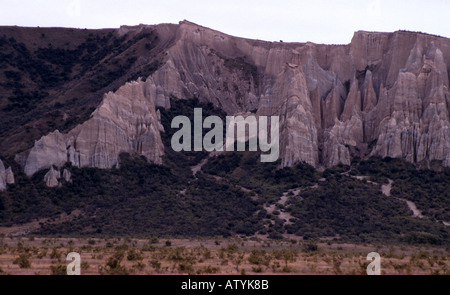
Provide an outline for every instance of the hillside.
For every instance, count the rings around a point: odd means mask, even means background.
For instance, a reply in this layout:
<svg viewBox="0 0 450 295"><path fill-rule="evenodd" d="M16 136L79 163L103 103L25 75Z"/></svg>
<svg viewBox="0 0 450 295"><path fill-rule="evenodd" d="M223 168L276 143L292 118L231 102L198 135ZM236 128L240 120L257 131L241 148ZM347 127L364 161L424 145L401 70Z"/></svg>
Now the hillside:
<svg viewBox="0 0 450 295"><path fill-rule="evenodd" d="M77 235L162 235L177 236L252 235L258 233L278 240L284 235L297 235L305 239L325 237L342 241L445 244L449 242L450 178L450 95L449 91L450 39L414 32L384 33L357 31L349 45L270 42L233 37L183 20L178 24L145 25L99 30L47 28L0 27L0 205L0 223L14 234ZM177 115L193 117L193 107L203 107L203 115L237 115L280 116L280 159L273 163L259 163L259 152L224 153L213 157L206 152L174 152L170 146L172 118Z"/></svg>
<svg viewBox="0 0 450 295"><path fill-rule="evenodd" d="M372 158L366 161L356 160L349 166L340 165L320 172L305 163L279 169L280 161L273 163L260 163L258 152L244 152L228 153L210 158L194 176L191 169L208 156L207 152L175 152L168 149L171 136L170 132L163 134L162 139L168 151L163 158L163 165L149 164L145 158L121 153L120 168L105 169L93 168L78 168L69 164L63 167L72 173L69 183L62 177L59 187L49 188L42 179L48 170L40 171L30 178L22 172L16 176L16 183L8 186L8 190L0 194L0 219L4 229L11 235L38 234L60 236L149 236L181 237L250 235L259 234L274 239L280 239L287 235L295 235L304 239L330 238L340 242L371 242L446 245L450 240L450 229L441 222L450 220L448 194L450 181L450 169L438 173L431 170L418 170L403 160ZM206 115L214 114L224 116L223 112L193 100L171 101L171 110L160 109L162 122L166 131L174 115L183 114L193 118L193 107L202 107ZM405 200L415 202L424 217L420 218L414 217ZM382 193L382 186L389 180L393 181L391 197ZM356 177L363 175L365 179Z"/></svg>
<svg viewBox="0 0 450 295"><path fill-rule="evenodd" d="M0 27L0 110L1 114L0 125L0 154L5 158L30 148L40 137L56 129L66 131L87 120L93 111L101 101L103 93L117 89L126 82L150 75L157 69L162 58L162 50L159 37L151 27L135 35L127 34L121 35L114 29L96 30L88 30L57 28L38 28Z"/></svg>
<svg viewBox="0 0 450 295"><path fill-rule="evenodd" d="M172 95L180 99L198 98L202 102L210 102L228 114L251 113L280 116L282 166L290 166L303 161L315 167L350 163L353 156L363 157L367 155L398 158L429 167L434 159L448 167L450 159L448 71L450 59L450 41L445 38L419 33L399 31L394 33L356 32L350 45L324 45L309 43L264 42L233 37L183 20L177 25L140 26L101 31L7 27L1 28L2 75L1 102L1 155L11 159L21 152L16 161L23 166L32 165L31 174L41 169L63 165L59 157L42 161L27 157L30 152L37 158L45 156L49 149L64 150L78 141L85 143L79 152L88 159L83 163L72 163L78 165L104 168L103 164L90 159L95 152L94 147L102 146L103 157L118 159L119 151L140 153L134 146L124 147L122 142L115 142L113 152L94 134L88 140L82 135L73 142L65 136L64 142L55 146L55 135L51 131L69 132L79 124L87 121L95 109L111 102L111 96L102 96L109 91L129 91L124 83L142 77L147 89L142 99L157 107L169 108ZM116 110L93 119L117 127L113 117L118 115ZM138 142L142 140L136 133L140 130L126 130L118 126L125 137ZM75 133L90 132L98 123L90 122ZM158 137L158 131L152 131L145 136ZM158 118L145 118L146 125ZM38 138L41 148L32 148ZM130 116L130 123L138 119ZM112 167L116 160L106 166ZM128 104L134 104L132 97Z"/></svg>

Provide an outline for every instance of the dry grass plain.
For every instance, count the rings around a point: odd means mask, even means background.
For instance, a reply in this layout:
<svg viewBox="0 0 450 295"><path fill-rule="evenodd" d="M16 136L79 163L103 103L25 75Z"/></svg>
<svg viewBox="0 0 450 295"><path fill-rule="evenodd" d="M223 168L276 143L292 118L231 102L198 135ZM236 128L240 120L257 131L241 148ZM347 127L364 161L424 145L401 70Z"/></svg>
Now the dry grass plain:
<svg viewBox="0 0 450 295"><path fill-rule="evenodd" d="M329 275L338 274L365 275L368 262L366 258L367 254L374 251L381 255L381 274L395 275L402 274L450 274L450 248L443 246L390 246L339 244L323 241L315 243L292 239L275 241L257 237L250 238L166 239L148 239L116 238L102 239L23 237L4 237L0 238L0 275L38 275L65 274L68 263L65 259L68 252L78 252L81 256L81 275L116 274L142 275L147 274L157 275L176 274L230 274L234 275L251 274L312 274Z"/></svg>

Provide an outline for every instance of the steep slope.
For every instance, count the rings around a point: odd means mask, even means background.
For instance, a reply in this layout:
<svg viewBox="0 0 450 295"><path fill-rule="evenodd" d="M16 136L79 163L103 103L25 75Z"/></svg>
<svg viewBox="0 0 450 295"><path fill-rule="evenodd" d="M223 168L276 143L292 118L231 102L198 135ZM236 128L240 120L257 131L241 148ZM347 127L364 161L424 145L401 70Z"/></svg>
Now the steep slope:
<svg viewBox="0 0 450 295"><path fill-rule="evenodd" d="M114 36L133 40L142 35L142 43L147 38L158 40L157 46L131 53L138 57L133 65L139 64L144 81L137 81L138 86L151 82L153 105L149 105L147 122L159 122L154 107L170 108L170 98L188 99L196 97L202 102L210 102L230 115L248 112L269 116L280 115L280 154L282 166L290 166L302 161L315 166L332 166L339 163L350 164L351 157L372 155L401 158L411 162L429 165L434 159L450 166L449 83L450 39L419 33L398 31L394 33L356 32L350 45L324 45L308 43L265 42L234 37L185 21L177 25L123 27L113 32ZM106 95L90 120L74 128L66 128L60 140L48 140L59 136L57 131L36 142L32 149L16 157L29 175L51 165L61 166L67 160L78 166L90 166L104 168L115 166L120 151L134 152L148 156L148 160L158 163L163 151L158 141L157 128L151 131L153 153L142 152L130 143L136 140L136 129L122 129L119 124L135 124L136 118L132 115L124 117L125 122L111 121L111 129L119 128L124 141L109 138L108 148L77 148L66 139L73 134L93 134L91 129L99 126L92 123L98 111L108 99ZM149 52L159 52L161 59L156 69L152 58L139 58ZM96 147L105 146L105 139L93 135L88 146ZM60 149L57 159L53 159L45 150ZM80 164L71 156L76 154L89 159ZM130 94L122 99L132 105L135 98ZM147 68L152 68L150 76L144 75ZM151 30L153 38L142 34ZM67 157L67 148L74 148ZM116 107L123 102L119 99ZM108 136L118 136L114 132Z"/></svg>
<svg viewBox="0 0 450 295"><path fill-rule="evenodd" d="M347 242L417 243L448 244L450 231L442 222L450 219L448 193L450 186L450 169L444 169L439 173L429 169L417 170L415 165L399 159L373 157L367 161L352 161L352 166L338 165L322 172L304 163L280 169L278 163L260 163L260 152L223 153L211 158L193 175L191 168L207 156L206 152L176 152L167 148L161 166L150 163L142 156L120 155L118 168L107 169L93 168L79 168L68 163L59 168L54 167L36 172L31 178L20 170L15 176L16 184L7 184L7 191L0 192L0 225L13 235L42 234L47 235L80 236L182 236L189 237L243 234L247 235L260 234L278 240L285 234L301 236L305 239L325 237ZM200 104L197 99L179 100L172 98L170 109L158 108L165 131L160 137L167 147L175 130L170 128L172 117L186 114L192 121L195 107L202 107L206 116L215 115L223 118L226 114L208 104ZM152 81L128 84L115 93L107 94L104 100L118 103L114 99L126 102L147 100L152 96L127 95L127 99L119 96L124 90L137 89L136 95L147 85L151 88ZM424 217L415 218L404 201L399 198L414 202ZM391 197L382 195L382 184L386 184L393 179ZM93 124L104 118L96 114L86 124ZM114 123L116 117L110 115L107 126ZM71 139L65 132L60 138ZM303 84L300 80L295 82L298 87Z"/></svg>
<svg viewBox="0 0 450 295"><path fill-rule="evenodd" d="M57 130L37 141L29 154L22 155L27 158L24 167L25 173L29 176L42 169L49 168L53 165L61 167L68 161L78 167L88 167L109 168L119 164L118 157L121 152L143 155L149 160L158 164L162 164L163 146L159 132L164 130L158 119L154 102L156 95L156 86L150 78L146 82L138 81L125 84L115 92L110 92L105 95L101 104L93 113L89 120L73 129L66 134L62 134Z"/></svg>
<svg viewBox="0 0 450 295"><path fill-rule="evenodd" d="M126 82L134 80L141 76L146 77L158 68L162 59L162 50L170 40L160 39L153 26L147 26L138 31L125 35L126 27L121 29L87 30L59 28L38 28L0 27L0 155L11 159L15 154L29 149L40 137L56 130L68 131L87 120L101 102L104 93L116 90Z"/></svg>
<svg viewBox="0 0 450 295"><path fill-rule="evenodd" d="M340 163L349 164L351 151L358 151L358 157L367 154L402 158L417 163L439 160L448 165L450 157L448 66L450 51L450 40L425 34L408 32L382 33L356 32L350 45L340 46L317 45L312 43L300 44L272 43L235 38L183 21L179 27L175 44L168 51L168 62L163 67L164 71L172 73L170 83L161 80L164 90L182 98L197 96L202 101L212 102L230 114L251 111L261 115L279 115L281 124L281 151L282 165L291 165L299 161L304 161L314 166L322 165L330 166ZM372 151L368 150L370 143L377 141Z"/></svg>

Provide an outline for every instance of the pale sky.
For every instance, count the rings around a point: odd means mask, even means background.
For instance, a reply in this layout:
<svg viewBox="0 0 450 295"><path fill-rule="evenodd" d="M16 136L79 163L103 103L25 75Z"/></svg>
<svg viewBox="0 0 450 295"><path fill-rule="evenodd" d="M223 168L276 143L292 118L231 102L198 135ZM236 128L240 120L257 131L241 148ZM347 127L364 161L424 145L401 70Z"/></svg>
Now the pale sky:
<svg viewBox="0 0 450 295"><path fill-rule="evenodd" d="M337 44L346 44L350 42L354 32L359 30L392 32L398 30L420 31L450 38L450 0L371 0L367 1L357 0L307 0L271 0L224 0L220 1L206 0L148 0L8 0L0 0L0 25L38 26L43 27L108 28L117 28L121 25L176 23L185 19L196 23L234 36L271 41L300 42L311 41L316 43Z"/></svg>

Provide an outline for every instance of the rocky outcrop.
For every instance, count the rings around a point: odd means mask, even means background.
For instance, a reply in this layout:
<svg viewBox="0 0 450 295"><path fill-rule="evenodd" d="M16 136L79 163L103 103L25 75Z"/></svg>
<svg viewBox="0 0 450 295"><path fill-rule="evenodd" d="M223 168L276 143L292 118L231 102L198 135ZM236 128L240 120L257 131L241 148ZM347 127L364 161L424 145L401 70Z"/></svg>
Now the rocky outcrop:
<svg viewBox="0 0 450 295"><path fill-rule="evenodd" d="M165 93L184 98L197 97L201 100L211 102L231 114L244 112L256 109L258 114L280 116L282 165L292 165L297 162L304 161L316 167L320 165L329 166L339 163L350 164L350 148L361 156L367 153L369 146L374 146L371 155L400 157L412 162L439 160L448 166L449 144L449 101L447 64L450 59L450 40L418 33L403 32L387 33L357 32L350 45L338 46L293 43L285 44L239 39L183 21L178 28L179 33L172 47L168 51L168 62L155 76L171 77L157 80ZM161 104L168 106L167 101Z"/></svg>
<svg viewBox="0 0 450 295"><path fill-rule="evenodd" d="M450 101L448 69L450 62L450 40L421 33L403 32L388 33L356 32L350 45L322 45L310 43L289 43L257 41L233 37L183 20L177 27L155 26L155 30L166 43L166 54L164 64L146 80L126 84L115 93L108 93L89 120L65 134L56 131L39 139L30 151L18 157L23 162L25 173L30 176L37 171L54 165L60 167L67 161L78 167L108 168L117 165L120 151L145 155L149 161L160 163L164 151L160 136L162 130L155 107L170 108L170 96L182 99L198 98L201 102L210 102L230 115L252 112L259 115L280 117L280 154L282 166L290 166L302 160L314 166L331 166L339 163L350 164L352 154L360 156L371 155L402 158L415 163L428 163L433 160L442 161L443 165L450 166L450 138L449 113ZM125 27L120 34L134 34L149 27Z"/></svg>
<svg viewBox="0 0 450 295"><path fill-rule="evenodd" d="M44 181L48 187L56 187L60 185L59 180L61 177L60 173L59 171L54 169L53 167L53 165L47 173L46 173L44 177Z"/></svg>
<svg viewBox="0 0 450 295"><path fill-rule="evenodd" d="M63 172L63 178L64 178L66 182L71 182L71 173L68 169L64 169Z"/></svg>
<svg viewBox="0 0 450 295"><path fill-rule="evenodd" d="M358 89L358 85L356 79L353 79L353 81L348 95L346 100L345 101L344 109L341 116L341 122L345 122L351 118L355 115L357 115L361 112L362 108L361 94L359 90Z"/></svg>
<svg viewBox="0 0 450 295"><path fill-rule="evenodd" d="M163 145L161 140L160 133L163 129L156 113L154 103L158 91L152 79L147 79L146 83L140 80L126 84L116 91L105 94L101 105L94 111L89 120L65 134L56 131L41 138L29 152L24 165L24 171L29 176L40 170L49 168L53 165L60 167L68 162L77 167L87 167L110 168L118 164L119 154L123 152L142 155L154 163L161 163L161 157L163 153Z"/></svg>
<svg viewBox="0 0 450 295"><path fill-rule="evenodd" d="M4 179L0 177L0 191L4 191L8 188L7 187L6 183Z"/></svg>
<svg viewBox="0 0 450 295"><path fill-rule="evenodd" d="M397 81L387 94L390 111L390 116L383 119L380 123L377 145L372 154L376 154L386 157L401 157L412 162L419 162L433 160L442 160L444 165L448 165L448 158L450 154L450 138L448 77L445 67L442 67L443 61L442 52L431 42L427 51L422 56L421 60L413 62L414 66L407 64L407 68L411 68L412 72L400 72ZM418 44L412 51L409 61L417 59L411 58L423 50L417 49Z"/></svg>
<svg viewBox="0 0 450 295"><path fill-rule="evenodd" d="M6 181L5 168L3 163L0 159L0 191L5 191L7 188Z"/></svg>
<svg viewBox="0 0 450 295"><path fill-rule="evenodd" d="M7 184L14 184L15 182L15 180L13 172L11 167L10 166L7 170L6 168L5 175L5 180Z"/></svg>
<svg viewBox="0 0 450 295"><path fill-rule="evenodd" d="M443 165L447 167L450 167L450 155L447 155L444 161L443 160Z"/></svg>
<svg viewBox="0 0 450 295"><path fill-rule="evenodd" d="M12 171L12 168L10 167L6 169L2 161L0 159L0 191L5 191L7 188L7 184L14 184L15 182L14 175Z"/></svg>
<svg viewBox="0 0 450 295"><path fill-rule="evenodd" d="M313 166L317 165L319 161L318 152L318 136L314 121L312 104L308 96L306 84L306 79L297 66L288 63L278 78L274 88L279 89L275 96L273 93L265 96L269 104L259 109L258 114L267 116L280 115L280 129L285 131L280 135L280 142L284 143L280 146L280 152L283 156L281 166L290 166L301 160ZM270 104L270 101L276 101L277 105Z"/></svg>

